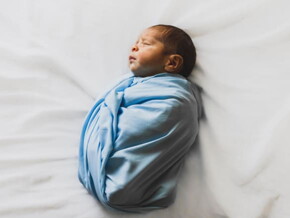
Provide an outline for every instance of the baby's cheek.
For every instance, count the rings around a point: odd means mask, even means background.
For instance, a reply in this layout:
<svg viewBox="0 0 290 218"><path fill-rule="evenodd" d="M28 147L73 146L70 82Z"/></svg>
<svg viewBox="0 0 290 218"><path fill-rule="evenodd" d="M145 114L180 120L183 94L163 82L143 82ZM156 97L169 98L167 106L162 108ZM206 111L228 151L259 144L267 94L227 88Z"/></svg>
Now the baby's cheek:
<svg viewBox="0 0 290 218"><path fill-rule="evenodd" d="M154 57L153 58L152 54L144 53L139 56L140 64L143 64L150 63Z"/></svg>

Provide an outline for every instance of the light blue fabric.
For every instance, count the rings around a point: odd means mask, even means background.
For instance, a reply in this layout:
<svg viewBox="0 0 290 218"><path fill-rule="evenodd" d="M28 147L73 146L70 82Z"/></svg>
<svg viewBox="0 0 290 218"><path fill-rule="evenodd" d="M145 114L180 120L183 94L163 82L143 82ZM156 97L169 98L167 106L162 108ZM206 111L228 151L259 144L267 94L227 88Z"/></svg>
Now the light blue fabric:
<svg viewBox="0 0 290 218"><path fill-rule="evenodd" d="M174 200L178 175L187 152L194 142L198 132L198 119L201 113L201 106L196 86L178 74L161 73L150 77L136 77L132 76L123 80L97 101L87 116L82 130L79 154L79 178L86 189L106 207L119 210L133 212L142 212L169 206Z"/></svg>

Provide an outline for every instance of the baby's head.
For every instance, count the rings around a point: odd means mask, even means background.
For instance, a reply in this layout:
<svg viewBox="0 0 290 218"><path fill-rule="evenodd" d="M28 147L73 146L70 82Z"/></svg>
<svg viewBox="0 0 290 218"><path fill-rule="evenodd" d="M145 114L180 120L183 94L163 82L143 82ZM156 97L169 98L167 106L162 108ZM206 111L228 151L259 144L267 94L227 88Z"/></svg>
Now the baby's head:
<svg viewBox="0 0 290 218"><path fill-rule="evenodd" d="M188 77L193 69L196 59L196 54L195 47L189 35L182 30L176 27L168 25L155 25L144 30L138 39L136 43L132 46L131 53L129 57L129 66L134 75L143 77L150 76L160 73L165 72L171 73L175 73Z"/></svg>

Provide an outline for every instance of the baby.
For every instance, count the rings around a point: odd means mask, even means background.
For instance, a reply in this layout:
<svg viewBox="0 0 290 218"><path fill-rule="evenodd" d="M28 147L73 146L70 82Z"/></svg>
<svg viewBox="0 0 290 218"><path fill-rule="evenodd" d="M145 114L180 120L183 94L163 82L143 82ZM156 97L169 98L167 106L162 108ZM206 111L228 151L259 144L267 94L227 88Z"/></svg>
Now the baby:
<svg viewBox="0 0 290 218"><path fill-rule="evenodd" d="M190 148L194 143L197 135L201 113L201 103L197 87L186 79L190 74L195 64L196 55L194 46L189 36L182 30L176 27L168 25L156 25L145 30L133 46L129 58L129 66L134 75L122 80L100 98L96 102L88 114L83 127L80 143L79 158L79 179L84 186L101 204L109 209L128 212L141 212L168 207L174 200L178 176L184 162L185 157Z"/></svg>

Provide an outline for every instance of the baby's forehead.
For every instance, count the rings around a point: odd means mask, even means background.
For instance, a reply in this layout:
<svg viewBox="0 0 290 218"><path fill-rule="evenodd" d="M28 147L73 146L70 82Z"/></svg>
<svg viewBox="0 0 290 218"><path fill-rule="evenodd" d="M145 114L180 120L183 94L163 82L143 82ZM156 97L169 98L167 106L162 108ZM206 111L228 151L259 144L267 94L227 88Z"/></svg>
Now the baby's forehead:
<svg viewBox="0 0 290 218"><path fill-rule="evenodd" d="M149 40L149 38L154 40L161 41L162 35L162 31L161 31L157 28L155 28L151 27L146 29L140 34L139 39L144 39L148 38Z"/></svg>

